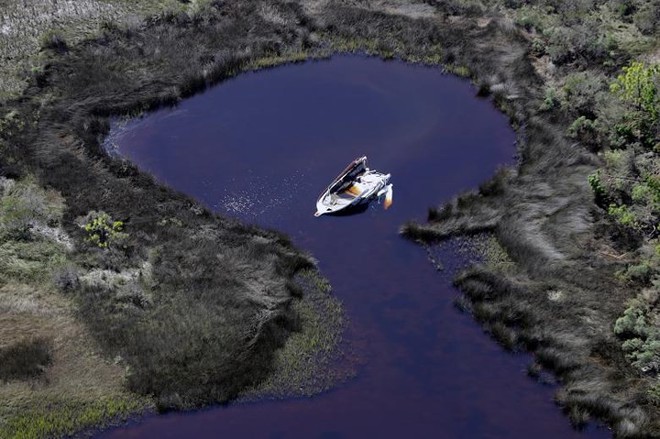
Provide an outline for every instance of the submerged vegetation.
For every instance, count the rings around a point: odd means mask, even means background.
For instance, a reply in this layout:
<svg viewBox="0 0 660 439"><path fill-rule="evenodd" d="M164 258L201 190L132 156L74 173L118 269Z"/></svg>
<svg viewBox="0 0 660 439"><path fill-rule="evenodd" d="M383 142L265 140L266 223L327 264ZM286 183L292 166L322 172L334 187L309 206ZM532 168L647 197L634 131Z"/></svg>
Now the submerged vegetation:
<svg viewBox="0 0 660 439"><path fill-rule="evenodd" d="M659 246L658 239L658 29L660 5L654 0L557 1L475 0L366 2L176 1L4 1L1 26L0 97L0 207L0 304L8 318L0 319L0 355L13 357L1 370L0 437L42 437L68 434L111 418L154 406L165 410L226 401L252 391L278 396L293 382L305 394L324 389L330 382L316 379L307 365L325 357L337 345L342 314L330 296L301 291L294 281L315 263L281 235L215 216L193 200L161 186L127 162L106 156L101 146L112 116L132 115L177 102L241 71L341 51L359 51L434 65L470 79L508 115L519 134L519 167L500 172L476 192L465 194L429 212L429 224L406 224L404 235L430 243L456 235L489 232L490 263L465 271L455 281L466 292L463 304L506 347L534 351L538 365L555 372L563 386L556 399L577 426L595 417L610 424L618 436L660 436L660 388L657 371Z"/></svg>

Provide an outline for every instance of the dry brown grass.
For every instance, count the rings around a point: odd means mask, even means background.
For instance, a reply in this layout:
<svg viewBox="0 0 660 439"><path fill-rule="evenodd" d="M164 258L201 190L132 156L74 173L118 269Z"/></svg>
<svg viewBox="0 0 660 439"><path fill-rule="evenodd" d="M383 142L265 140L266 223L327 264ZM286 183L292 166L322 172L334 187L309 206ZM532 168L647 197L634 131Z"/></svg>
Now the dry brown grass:
<svg viewBox="0 0 660 439"><path fill-rule="evenodd" d="M27 338L45 338L52 339L54 343L54 363L46 372L40 385L33 387L33 383L18 382L6 383L0 387L0 395L5 401L26 392L33 394L35 390L42 396L68 394L73 387L80 390L79 396L95 397L110 390L120 390L123 372L119 367L106 363L95 353L96 349L85 329L74 317L74 308L71 302L57 293L44 291L29 285L10 283L0 288L0 300L3 310L0 320L0 343L6 346ZM21 395L22 400L28 395Z"/></svg>
<svg viewBox="0 0 660 439"><path fill-rule="evenodd" d="M0 400L4 401L0 408L0 436L24 434L11 428L12 424L27 413L32 417L62 415L62 421L74 424L77 428L86 427L75 419L82 411L68 413L71 403L81 407L98 405L99 401L133 401L136 408L147 405L123 389L125 369L101 357L87 330L75 317L75 308L69 299L54 291L24 284L10 282L0 287L0 347L9 346L26 339L43 338L52 341L53 347L52 365L39 377L33 380L22 381L18 380L0 383ZM50 402L53 406L45 407L44 401Z"/></svg>

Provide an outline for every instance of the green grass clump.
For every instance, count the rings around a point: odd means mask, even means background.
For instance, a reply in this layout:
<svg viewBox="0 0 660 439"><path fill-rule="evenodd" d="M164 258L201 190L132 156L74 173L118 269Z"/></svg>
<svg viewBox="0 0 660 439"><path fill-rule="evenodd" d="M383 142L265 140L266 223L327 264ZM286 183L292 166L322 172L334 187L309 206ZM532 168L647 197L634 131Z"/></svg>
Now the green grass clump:
<svg viewBox="0 0 660 439"><path fill-rule="evenodd" d="M244 398L251 399L262 397L278 398L296 396L309 396L324 391L353 374L350 366L342 364L342 354L339 348L345 324L342 306L338 300L329 294L331 287L327 280L315 270L304 270L297 277L297 282L303 292L301 299L294 299L291 306L298 319L298 324L281 349L276 352L273 365L273 372L263 383L244 393Z"/></svg>
<svg viewBox="0 0 660 439"><path fill-rule="evenodd" d="M38 239L40 240L27 242L21 241L12 241L0 242L0 271L7 277L4 279L12 279L16 281L37 285L49 282L53 271L67 263L66 249L61 245L46 239Z"/></svg>
<svg viewBox="0 0 660 439"><path fill-rule="evenodd" d="M252 61L246 66L246 70L258 70L272 67L288 63L297 63L306 61L310 58L310 54L305 51L294 51L296 52L287 53L280 55L261 57Z"/></svg>
<svg viewBox="0 0 660 439"><path fill-rule="evenodd" d="M0 437L8 439L39 439L70 436L86 429L95 428L114 422L120 422L144 407L144 402L132 399L112 398L106 398L93 402L80 402L56 399L44 401L26 408L19 414L8 417L4 422L0 422Z"/></svg>

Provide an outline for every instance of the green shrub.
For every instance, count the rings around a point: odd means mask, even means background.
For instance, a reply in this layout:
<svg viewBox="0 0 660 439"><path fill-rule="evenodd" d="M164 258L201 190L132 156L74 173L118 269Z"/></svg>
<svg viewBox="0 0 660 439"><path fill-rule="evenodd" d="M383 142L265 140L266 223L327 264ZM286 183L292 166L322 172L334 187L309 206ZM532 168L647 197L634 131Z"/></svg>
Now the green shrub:
<svg viewBox="0 0 660 439"><path fill-rule="evenodd" d="M611 204L608 209L608 213L614 218L616 222L623 226L635 229L639 227L639 223L635 213L631 211L629 207L625 205L621 205Z"/></svg>
<svg viewBox="0 0 660 439"><path fill-rule="evenodd" d="M544 92L544 98L542 103L539 109L541 111L549 111L554 109L558 107L560 103L557 91L554 87L547 87Z"/></svg>
<svg viewBox="0 0 660 439"><path fill-rule="evenodd" d="M579 141L586 146L587 146L592 150L596 150L600 147L598 138L599 136L597 125L595 121L587 118L586 116L580 116L570 125L567 131L568 136Z"/></svg>
<svg viewBox="0 0 660 439"><path fill-rule="evenodd" d="M522 5L517 5L516 18L516 23L520 26L528 30L532 30L541 33L555 24L556 17L553 13L553 7L541 7L524 4ZM515 2L519 4L524 2Z"/></svg>
<svg viewBox="0 0 660 439"><path fill-rule="evenodd" d="M639 203L644 202L650 199L651 193L649 186L643 183L638 183L633 186L631 193L632 200Z"/></svg>
<svg viewBox="0 0 660 439"><path fill-rule="evenodd" d="M619 75L615 81L610 86L610 90L617 95L624 101L632 104L635 108L649 117L652 123L656 122L660 113L660 95L658 91L658 81L660 74L660 64L655 64L647 65L643 62L635 61L623 68L623 74Z"/></svg>
<svg viewBox="0 0 660 439"><path fill-rule="evenodd" d="M595 199L597 204L601 205L605 199L607 193L601 179L601 174L600 170L598 170L588 176L588 182L594 193Z"/></svg>
<svg viewBox="0 0 660 439"><path fill-rule="evenodd" d="M20 114L15 109L3 115L0 119L0 136L9 136L16 133L20 131L25 127L25 123Z"/></svg>
<svg viewBox="0 0 660 439"><path fill-rule="evenodd" d="M652 404L660 407L660 381L654 385L649 388L646 393L648 401Z"/></svg>
<svg viewBox="0 0 660 439"><path fill-rule="evenodd" d="M660 372L660 329L655 323L658 318L658 310L656 306L659 285L656 283L654 292L643 294L629 302L629 306L621 317L617 319L614 328L614 333L624 340L622 347L632 365L639 368L644 373Z"/></svg>
<svg viewBox="0 0 660 439"><path fill-rule="evenodd" d="M644 283L649 282L653 271L652 267L646 262L642 262L642 263L634 265L628 267L625 273L626 278L632 281Z"/></svg>
<svg viewBox="0 0 660 439"><path fill-rule="evenodd" d="M660 204L660 177L655 176L650 174L646 179L646 184L649 190L652 201L655 205L656 210Z"/></svg>
<svg viewBox="0 0 660 439"><path fill-rule="evenodd" d="M634 138L650 149L657 144L657 126L660 115L660 93L659 89L660 79L660 64L652 64L648 65L642 62L635 61L623 68L623 73L617 77L615 81L610 84L610 90L623 102L629 106L630 111L625 114L622 121L615 125L613 138L621 143L621 140L630 142Z"/></svg>
<svg viewBox="0 0 660 439"><path fill-rule="evenodd" d="M606 83L603 76L594 72L581 72L572 74L567 77L562 90L564 97L562 100L562 108L575 117L581 116L585 116L590 119L594 119L597 100L598 95L606 89Z"/></svg>
<svg viewBox="0 0 660 439"><path fill-rule="evenodd" d="M92 211L87 216L87 220L83 226L88 235L87 241L101 248L107 248L112 244L116 244L126 239L129 236L123 232L124 224L122 221L115 221L105 212L98 212Z"/></svg>
<svg viewBox="0 0 660 439"><path fill-rule="evenodd" d="M647 310L644 304L638 299L634 299L629 303L629 307L624 312L623 316L616 320L614 330L615 334L624 337L631 338L642 335L645 337L647 336L647 330L648 326L645 317Z"/></svg>

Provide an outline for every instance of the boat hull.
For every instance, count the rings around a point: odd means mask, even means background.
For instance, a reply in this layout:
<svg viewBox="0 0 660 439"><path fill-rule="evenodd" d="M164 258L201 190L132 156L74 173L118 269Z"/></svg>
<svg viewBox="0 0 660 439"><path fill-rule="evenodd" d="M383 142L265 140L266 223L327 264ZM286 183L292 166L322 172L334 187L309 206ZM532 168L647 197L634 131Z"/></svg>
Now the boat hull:
<svg viewBox="0 0 660 439"><path fill-rule="evenodd" d="M344 211L354 210L360 206L367 205L373 200L378 197L378 194L389 184L390 174L382 174L375 171L371 171L367 169L364 173L357 176L356 179L348 189L337 190L333 191L333 187L336 187L336 182L329 186L317 201L315 216L328 215L336 215ZM350 191L355 188L355 193Z"/></svg>

